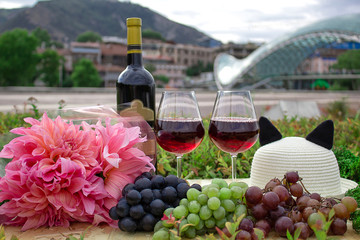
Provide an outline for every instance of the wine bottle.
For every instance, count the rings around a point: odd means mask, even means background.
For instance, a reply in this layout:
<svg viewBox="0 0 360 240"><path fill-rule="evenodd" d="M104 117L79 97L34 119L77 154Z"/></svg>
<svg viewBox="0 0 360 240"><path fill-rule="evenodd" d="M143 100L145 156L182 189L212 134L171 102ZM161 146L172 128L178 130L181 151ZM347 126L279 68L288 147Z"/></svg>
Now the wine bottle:
<svg viewBox="0 0 360 240"><path fill-rule="evenodd" d="M156 139L153 131L155 119L155 81L151 74L143 67L142 58L142 47L141 28L142 22L141 18L129 18L126 20L127 28L127 67L119 76L116 84L117 94L117 110L121 117L137 116L141 115L146 120L150 127L144 122L146 126L140 122L139 125L143 133L147 138L147 142L143 143L140 148L145 152L145 154L152 158L154 166L156 167Z"/></svg>

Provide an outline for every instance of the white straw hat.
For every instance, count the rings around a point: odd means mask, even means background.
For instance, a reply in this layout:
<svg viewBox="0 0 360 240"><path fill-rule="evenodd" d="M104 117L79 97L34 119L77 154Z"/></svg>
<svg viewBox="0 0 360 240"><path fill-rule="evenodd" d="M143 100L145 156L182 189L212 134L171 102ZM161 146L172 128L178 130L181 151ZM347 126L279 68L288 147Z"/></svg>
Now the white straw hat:
<svg viewBox="0 0 360 240"><path fill-rule="evenodd" d="M317 138L318 134L324 135L328 126L333 126L332 122L321 125L305 138L297 137L290 137L282 138L281 134L273 129L266 133L271 127L276 128L266 119L267 123L265 125L267 130L264 130L264 125L261 121L266 121L260 118L260 144L263 145L256 152L253 159L250 176L250 185L255 185L262 188L272 179L276 177L281 180L286 172L291 171L298 171L299 175L303 179L302 181L308 191L312 193L316 192L324 197L329 196L338 197L343 196L346 191L357 186L357 183L346 179L340 178L339 167L335 155L331 150L332 144L332 137L325 143L327 137L322 136L322 139ZM263 130L263 140L261 135Z"/></svg>

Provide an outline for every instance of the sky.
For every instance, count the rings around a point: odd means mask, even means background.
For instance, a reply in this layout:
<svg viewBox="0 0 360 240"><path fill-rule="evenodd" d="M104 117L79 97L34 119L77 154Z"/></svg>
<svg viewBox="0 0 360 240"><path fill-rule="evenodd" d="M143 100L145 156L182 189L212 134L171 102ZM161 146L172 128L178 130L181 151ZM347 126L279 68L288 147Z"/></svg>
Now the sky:
<svg viewBox="0 0 360 240"><path fill-rule="evenodd" d="M193 27L202 32L224 43L231 41L240 43L249 42L268 42L280 36L317 21L340 15L355 13L360 13L360 0L176 0L131 0L132 3L137 3L154 11L164 16L173 21ZM26 6L33 6L38 0L0 0L0 8L16 8Z"/></svg>

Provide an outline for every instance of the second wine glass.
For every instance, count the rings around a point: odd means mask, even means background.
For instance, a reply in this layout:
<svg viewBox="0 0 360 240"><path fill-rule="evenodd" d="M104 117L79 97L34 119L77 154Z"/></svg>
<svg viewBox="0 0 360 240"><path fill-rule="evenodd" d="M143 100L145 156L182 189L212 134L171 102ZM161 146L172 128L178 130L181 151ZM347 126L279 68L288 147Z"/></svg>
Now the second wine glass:
<svg viewBox="0 0 360 240"><path fill-rule="evenodd" d="M209 128L209 136L213 143L220 149L225 152L230 153L232 165L232 180L236 180L236 160L237 154L245 151L252 147L257 142L259 131L259 127L250 93L249 91L218 91L215 102Z"/></svg>
<svg viewBox="0 0 360 240"><path fill-rule="evenodd" d="M155 130L157 142L164 150L175 154L177 158L177 175L180 179L182 172L181 163L183 154L188 153L192 151L199 146L205 134L205 132L194 91L164 91L162 96L157 114L157 118L155 122Z"/></svg>

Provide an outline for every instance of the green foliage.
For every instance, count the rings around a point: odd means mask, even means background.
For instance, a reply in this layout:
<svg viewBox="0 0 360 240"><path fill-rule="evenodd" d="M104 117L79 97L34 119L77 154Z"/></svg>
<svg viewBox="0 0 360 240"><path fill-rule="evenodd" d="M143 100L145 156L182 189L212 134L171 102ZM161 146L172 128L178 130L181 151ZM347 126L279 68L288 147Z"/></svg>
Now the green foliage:
<svg viewBox="0 0 360 240"><path fill-rule="evenodd" d="M343 70L341 69L350 70L360 70L360 50L355 49L353 50L349 50L339 55L337 59L337 63L333 65L332 66L333 69L338 69Z"/></svg>
<svg viewBox="0 0 360 240"><path fill-rule="evenodd" d="M199 62L195 65L191 66L186 69L186 75L189 76L196 76L200 75L200 73L204 72L208 72L213 71L213 65L209 63L205 67L204 64L202 61L197 61Z"/></svg>
<svg viewBox="0 0 360 240"><path fill-rule="evenodd" d="M59 80L59 68L62 63L63 58L55 51L50 49L47 49L40 55L41 59L39 68L40 79L49 87L54 87L58 86Z"/></svg>
<svg viewBox="0 0 360 240"><path fill-rule="evenodd" d="M150 29L146 29L142 31L142 37L144 38L155 39L163 41L166 41L164 37L161 34L161 33L154 31Z"/></svg>
<svg viewBox="0 0 360 240"><path fill-rule="evenodd" d="M182 162L182 167L183 177L190 179L203 178L201 179L212 178L231 178L231 161L230 154L224 152L219 149L213 144L208 136L207 130L209 126L209 119L204 117L203 121L206 132L203 140L197 149L187 154L183 155ZM357 118L349 118L344 120L333 119L335 127L334 142L334 151L339 151L336 149L344 145L348 151L359 157L360 149L360 120ZM286 118L272 122L284 137L296 136L301 137L305 137L317 126L322 122L328 119L326 116L318 119L294 118ZM237 178L249 178L251 165L255 152L260 146L258 141L253 147L244 153L238 154L237 159ZM167 152L158 146L157 157L158 161L157 168L158 172L163 175L172 174L176 174L176 159L175 155ZM355 173L360 171L360 167L349 172L353 177Z"/></svg>
<svg viewBox="0 0 360 240"><path fill-rule="evenodd" d="M38 39L33 35L29 34L27 30L19 29L15 29L4 33L0 36L0 86L32 86L35 79L36 71L36 67L39 61L39 57L36 53L36 48L38 45Z"/></svg>
<svg viewBox="0 0 360 240"><path fill-rule="evenodd" d="M329 84L328 82L322 79L317 79L311 86L312 89L319 90L324 90L328 89L330 85Z"/></svg>
<svg viewBox="0 0 360 240"><path fill-rule="evenodd" d="M95 32L89 31L87 31L78 35L76 41L79 42L102 42L102 38L101 35Z"/></svg>
<svg viewBox="0 0 360 240"><path fill-rule="evenodd" d="M44 43L46 48L50 48L52 43L51 38L48 32L48 31L45 30L39 27L36 28L36 29L32 31L32 33L39 41L38 43L40 47Z"/></svg>
<svg viewBox="0 0 360 240"><path fill-rule="evenodd" d="M101 85L102 81L94 65L91 60L83 58L84 59L81 59L75 64L73 72L71 75L71 79L73 82L74 87L98 87Z"/></svg>
<svg viewBox="0 0 360 240"><path fill-rule="evenodd" d="M332 118L342 119L343 121L346 117L347 118L349 112L349 108L347 103L345 99L341 99L343 100L335 101L333 102L328 105L327 110L329 114Z"/></svg>
<svg viewBox="0 0 360 240"><path fill-rule="evenodd" d="M347 150L344 146L339 146L341 147L334 148L333 151L337 159L340 171L340 176L354 181L358 183L360 183L360 158L359 156L355 156L351 151Z"/></svg>

